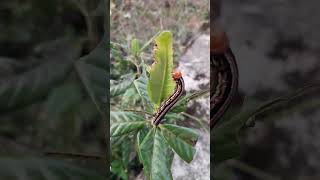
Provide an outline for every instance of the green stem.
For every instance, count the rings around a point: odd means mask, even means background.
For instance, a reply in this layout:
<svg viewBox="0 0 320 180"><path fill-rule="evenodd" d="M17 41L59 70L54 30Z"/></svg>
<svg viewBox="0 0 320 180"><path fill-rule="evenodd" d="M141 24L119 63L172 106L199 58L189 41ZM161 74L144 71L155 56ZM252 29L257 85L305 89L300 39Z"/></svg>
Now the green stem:
<svg viewBox="0 0 320 180"><path fill-rule="evenodd" d="M203 120L192 115L184 112L182 112L182 116L183 115L189 118L194 120L200 124L200 125L206 132L207 133L209 134L210 133L208 129L207 130L208 126L204 125Z"/></svg>

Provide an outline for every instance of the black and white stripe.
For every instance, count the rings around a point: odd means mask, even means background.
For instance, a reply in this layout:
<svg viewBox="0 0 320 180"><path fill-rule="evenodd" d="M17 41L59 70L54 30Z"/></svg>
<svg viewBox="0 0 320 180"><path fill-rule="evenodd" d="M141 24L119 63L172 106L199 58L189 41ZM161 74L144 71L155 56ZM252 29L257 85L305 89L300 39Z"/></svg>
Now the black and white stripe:
<svg viewBox="0 0 320 180"><path fill-rule="evenodd" d="M183 95L184 91L184 81L182 77L179 78L175 80L176 84L176 87L174 93L164 102L163 102L155 115L155 117L153 121L153 124L157 126L158 125L159 125L161 121L167 113L177 102L182 95Z"/></svg>

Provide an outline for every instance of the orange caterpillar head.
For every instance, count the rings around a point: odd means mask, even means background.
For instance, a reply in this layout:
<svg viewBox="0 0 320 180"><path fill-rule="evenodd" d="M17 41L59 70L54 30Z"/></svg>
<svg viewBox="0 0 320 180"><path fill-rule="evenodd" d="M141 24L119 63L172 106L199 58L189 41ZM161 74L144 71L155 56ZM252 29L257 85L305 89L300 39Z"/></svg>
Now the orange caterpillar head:
<svg viewBox="0 0 320 180"><path fill-rule="evenodd" d="M229 41L225 32L219 31L213 31L211 35L210 48L210 52L216 54L221 54L225 52L226 52L229 47Z"/></svg>
<svg viewBox="0 0 320 180"><path fill-rule="evenodd" d="M175 70L174 70L172 74L173 79L176 80L182 77L182 75L181 71Z"/></svg>

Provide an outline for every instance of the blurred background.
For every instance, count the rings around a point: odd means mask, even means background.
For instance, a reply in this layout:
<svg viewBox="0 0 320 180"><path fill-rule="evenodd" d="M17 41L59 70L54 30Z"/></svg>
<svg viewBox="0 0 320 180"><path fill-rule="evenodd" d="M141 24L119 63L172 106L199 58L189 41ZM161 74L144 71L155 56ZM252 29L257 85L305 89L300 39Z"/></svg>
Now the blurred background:
<svg viewBox="0 0 320 180"><path fill-rule="evenodd" d="M34 180L41 179L105 179L106 168L105 164L106 154L106 144L105 123L104 119L106 112L106 90L108 66L106 60L106 41L101 41L104 33L104 14L106 7L103 0L49 0L45 1L39 0L22 1L18 0L1 0L0 5L0 139L0 179L30 179Z"/></svg>
<svg viewBox="0 0 320 180"><path fill-rule="evenodd" d="M209 89L210 68L209 67L209 44L210 40L209 33L209 0L182 0L178 1L172 0L157 1L139 0L111 0L110 9L110 37L112 44L117 46L118 48L111 49L111 63L110 76L111 82L117 82L123 78L125 74L132 73L136 68L130 61L130 44L132 39L137 38L141 47L160 31L167 30L171 31L173 35L174 66L182 72L185 82L187 92ZM179 121L180 125L195 129L199 132L200 136L196 146L196 154L194 160L189 164L182 161L179 157L175 157L171 169L175 180L204 180L209 179L210 173L209 169L210 165L209 132L208 124L209 118L209 96L189 102L188 110L184 112L193 116L189 117L182 114ZM135 153L135 146L134 141L124 147L111 144L112 148L112 157L114 161L121 162L125 170L114 166L112 178L117 179L121 176L124 171L129 174L129 179L143 179L142 167ZM129 102L134 102L134 99L130 99L125 97L131 97L129 87L125 94L110 101L112 111L118 108L128 107ZM151 43L143 52L141 57L147 65L151 65L153 62L152 54L153 44ZM125 159L120 153L128 155Z"/></svg>
<svg viewBox="0 0 320 180"><path fill-rule="evenodd" d="M214 0L212 10L215 17L215 26L225 29L230 39L231 47L237 59L239 70L239 88L245 99L245 104L260 104L265 101L274 99L280 96L287 95L308 84L319 83L320 77L320 46L319 1L313 0L307 2L300 0L262 0L258 1L246 0L221 0ZM315 180L320 178L320 107L320 94L319 90L308 92L302 97L288 105L271 111L266 115L255 117L255 125L247 130L245 134L241 136L241 155L237 161L228 161L216 167L217 179L238 179L244 180L267 179Z"/></svg>

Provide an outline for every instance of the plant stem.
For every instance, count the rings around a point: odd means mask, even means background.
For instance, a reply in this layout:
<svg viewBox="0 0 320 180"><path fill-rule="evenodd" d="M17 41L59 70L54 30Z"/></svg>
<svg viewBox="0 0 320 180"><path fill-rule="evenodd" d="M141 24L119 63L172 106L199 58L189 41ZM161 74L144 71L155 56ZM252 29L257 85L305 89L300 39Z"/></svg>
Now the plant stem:
<svg viewBox="0 0 320 180"><path fill-rule="evenodd" d="M189 118L194 120L199 123L202 128L207 132L205 133L210 133L208 129L207 130L207 126L205 126L202 120L202 119L196 117L190 114L183 112L182 111L182 115L183 115Z"/></svg>

